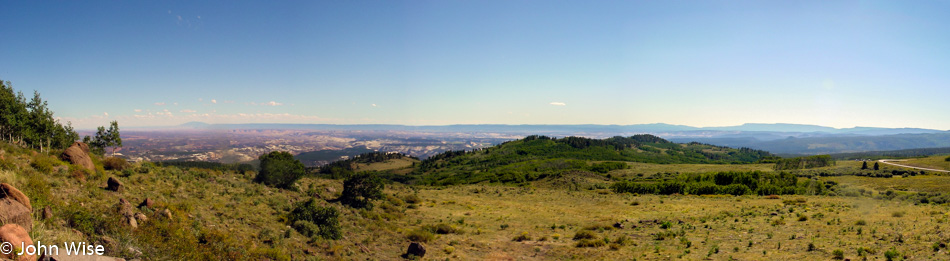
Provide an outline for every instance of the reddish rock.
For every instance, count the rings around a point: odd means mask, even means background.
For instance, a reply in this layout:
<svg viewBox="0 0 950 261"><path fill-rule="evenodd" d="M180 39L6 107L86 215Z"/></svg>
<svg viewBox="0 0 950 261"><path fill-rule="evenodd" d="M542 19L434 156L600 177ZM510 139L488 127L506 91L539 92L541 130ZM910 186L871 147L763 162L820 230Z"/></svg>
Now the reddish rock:
<svg viewBox="0 0 950 261"><path fill-rule="evenodd" d="M32 206L31 206L29 198L24 194L13 186L6 183L0 183L0 196L13 198L16 201L22 204L32 211Z"/></svg>
<svg viewBox="0 0 950 261"><path fill-rule="evenodd" d="M0 241L9 243L18 248L20 245L31 245L34 244L26 229L16 224L7 224L0 227ZM34 261L38 258L34 255L24 255L16 258L15 261ZM10 259L14 259L14 253L6 254L0 253L0 257Z"/></svg>
<svg viewBox="0 0 950 261"><path fill-rule="evenodd" d="M75 142L65 150L61 157L65 161L67 161L75 165L80 166L89 170L95 170L95 167L89 155L89 150L88 146L84 143L80 142Z"/></svg>
<svg viewBox="0 0 950 261"><path fill-rule="evenodd" d="M152 200L153 199L147 198L137 206L140 208L144 207L147 208L152 208L154 204L154 201Z"/></svg>
<svg viewBox="0 0 950 261"><path fill-rule="evenodd" d="M0 186L0 224L17 224L28 232L32 230L32 208L28 198L20 191L6 183L2 183Z"/></svg>

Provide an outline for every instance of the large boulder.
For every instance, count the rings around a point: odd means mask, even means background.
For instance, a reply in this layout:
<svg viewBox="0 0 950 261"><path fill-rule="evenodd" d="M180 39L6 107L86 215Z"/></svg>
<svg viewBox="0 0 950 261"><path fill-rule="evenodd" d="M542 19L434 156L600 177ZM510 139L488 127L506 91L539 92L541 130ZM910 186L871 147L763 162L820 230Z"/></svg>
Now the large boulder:
<svg viewBox="0 0 950 261"><path fill-rule="evenodd" d="M32 245L33 242L29 235L28 231L22 227L16 224L4 224L0 229L0 241L8 243L18 248L23 245ZM25 254L14 259L16 253L3 254L8 249L4 249L4 251L0 251L0 257L20 261L35 261L37 257L34 255L29 255ZM14 252L18 252L15 249Z"/></svg>
<svg viewBox="0 0 950 261"><path fill-rule="evenodd" d="M32 230L32 208L28 197L27 197L17 189L10 185L5 183L0 183L0 224L17 224L28 232Z"/></svg>
<svg viewBox="0 0 950 261"><path fill-rule="evenodd" d="M88 145L82 142L75 142L65 150L61 157L65 161L67 161L75 165L80 166L89 170L95 170L95 167L89 154L89 150Z"/></svg>
<svg viewBox="0 0 950 261"><path fill-rule="evenodd" d="M124 185L117 179L113 177L110 177L107 181L107 187L106 189L117 192L122 192L123 190Z"/></svg>

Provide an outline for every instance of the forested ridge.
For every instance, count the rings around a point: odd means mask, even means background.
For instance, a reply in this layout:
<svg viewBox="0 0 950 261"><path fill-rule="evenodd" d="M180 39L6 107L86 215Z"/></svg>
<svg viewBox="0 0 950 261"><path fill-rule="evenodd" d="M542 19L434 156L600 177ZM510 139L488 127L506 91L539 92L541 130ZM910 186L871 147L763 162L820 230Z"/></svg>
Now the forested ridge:
<svg viewBox="0 0 950 261"><path fill-rule="evenodd" d="M598 172L605 172L613 169L624 168L625 164L610 163L610 161L621 161L666 164L695 163L714 164L732 164L755 163L775 157L768 152L746 148L735 149L699 143L689 143L685 144L673 143L654 135L643 134L627 137L618 136L606 139L595 139L580 137L555 138L537 135L528 136L522 139L506 142L493 147L468 151L449 151L428 158L420 163L416 171L422 177L423 183L437 184L475 183L484 181L499 182L522 182L536 180L568 170L584 170ZM591 163L587 161L609 161L599 163Z"/></svg>

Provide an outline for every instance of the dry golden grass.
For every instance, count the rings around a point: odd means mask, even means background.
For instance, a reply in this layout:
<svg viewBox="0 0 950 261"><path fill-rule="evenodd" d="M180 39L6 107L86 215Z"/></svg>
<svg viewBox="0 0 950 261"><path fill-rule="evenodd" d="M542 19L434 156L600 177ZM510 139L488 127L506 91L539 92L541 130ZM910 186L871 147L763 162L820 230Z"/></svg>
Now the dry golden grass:
<svg viewBox="0 0 950 261"><path fill-rule="evenodd" d="M947 155L941 155L939 156L934 156L922 158L912 158L899 161L894 163L903 165L935 169L944 170L950 170L950 161L946 161Z"/></svg>
<svg viewBox="0 0 950 261"><path fill-rule="evenodd" d="M949 259L946 250L937 253L930 247L937 242L946 242L948 236L944 232L948 227L947 206L915 205L907 202L845 197L797 196L781 196L782 199L804 199L805 203L788 205L781 200L755 196L723 197L633 195L554 189L484 185L470 185L444 188L425 188L417 191L424 202L419 208L406 210L406 217L389 223L398 229L394 233L404 233L425 225L447 223L460 227L465 233L439 235L426 245L430 251L426 259L439 260L446 258L460 260L485 259L503 260L582 259L698 260L708 257L714 260L785 260L792 259L815 260L830 259L834 250L841 249L847 258L858 259L858 248L868 249L875 254L866 254L872 259L883 259L883 253L892 248L914 259ZM598 239L608 238L611 244L621 237L628 239L626 245L578 248L572 238L577 231L587 227L608 227L621 220L625 228L593 232ZM409 242L406 238L397 238L393 242L376 241L374 249L395 245L397 252L364 254L370 257L385 259L401 253ZM361 236L377 238L382 229L366 228L375 235L357 233L357 242ZM512 240L524 234L532 239L519 242ZM409 188L397 187L391 192L408 193ZM671 222L672 228L660 228L663 221ZM809 242L817 248L808 252ZM439 251L452 246L452 252ZM801 222L799 214L806 216ZM862 219L865 225L857 225Z"/></svg>

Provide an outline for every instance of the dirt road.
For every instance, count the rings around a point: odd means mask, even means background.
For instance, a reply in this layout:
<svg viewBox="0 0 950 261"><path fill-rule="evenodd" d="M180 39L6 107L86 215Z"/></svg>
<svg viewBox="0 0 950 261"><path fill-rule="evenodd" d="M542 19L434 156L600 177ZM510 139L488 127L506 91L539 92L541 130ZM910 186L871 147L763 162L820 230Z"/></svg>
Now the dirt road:
<svg viewBox="0 0 950 261"><path fill-rule="evenodd" d="M950 173L950 171L937 169L926 168L911 166L893 163L891 163L892 161L896 162L905 161L903 160L902 160L880 159L882 160L878 160L879 162L890 165L908 168L910 168L928 171L932 171Z"/></svg>

